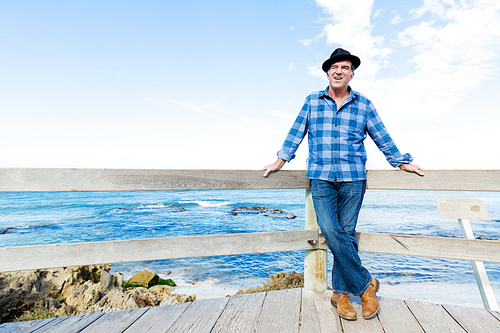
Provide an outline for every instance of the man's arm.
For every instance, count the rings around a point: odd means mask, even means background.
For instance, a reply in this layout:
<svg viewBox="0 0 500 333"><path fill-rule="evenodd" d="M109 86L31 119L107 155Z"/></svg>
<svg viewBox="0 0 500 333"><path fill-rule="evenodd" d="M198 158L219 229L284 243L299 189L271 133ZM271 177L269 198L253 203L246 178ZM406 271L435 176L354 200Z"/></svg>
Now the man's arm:
<svg viewBox="0 0 500 333"><path fill-rule="evenodd" d="M278 158L276 162L270 165L264 167L263 170L265 170L263 177L267 177L267 175L271 172L278 171L282 168L286 161L284 159Z"/></svg>
<svg viewBox="0 0 500 333"><path fill-rule="evenodd" d="M402 170L409 172L415 173L419 175L420 176L424 176L424 174L423 170L420 166L409 163L404 163L399 166L399 168Z"/></svg>
<svg viewBox="0 0 500 333"><path fill-rule="evenodd" d="M306 134L308 129L309 115L309 111L310 107L309 102L311 95L306 98L306 100L302 108L287 136L278 154L278 158L276 162L263 168L264 172L263 177L267 177L269 173L280 170L287 161L289 161L295 157L295 152L301 143Z"/></svg>

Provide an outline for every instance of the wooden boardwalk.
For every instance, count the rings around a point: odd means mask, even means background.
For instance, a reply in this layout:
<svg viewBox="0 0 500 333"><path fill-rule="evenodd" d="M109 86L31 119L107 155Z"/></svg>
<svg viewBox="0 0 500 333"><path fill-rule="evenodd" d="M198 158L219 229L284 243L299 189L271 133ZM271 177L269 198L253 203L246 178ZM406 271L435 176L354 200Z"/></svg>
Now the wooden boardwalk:
<svg viewBox="0 0 500 333"><path fill-rule="evenodd" d="M27 322L0 324L0 333L9 332L62 332L66 333L77 332L127 332L214 332L268 332L272 333L293 332L313 333L318 332L367 332L371 333L382 332L388 333L421 332L500 332L500 313L477 308L380 298L381 309L377 317L367 321L362 318L359 298L351 299L358 312L358 321L346 321L339 318L335 310L330 304L331 292L316 293L305 289L286 290L202 300L178 305L64 317Z"/></svg>

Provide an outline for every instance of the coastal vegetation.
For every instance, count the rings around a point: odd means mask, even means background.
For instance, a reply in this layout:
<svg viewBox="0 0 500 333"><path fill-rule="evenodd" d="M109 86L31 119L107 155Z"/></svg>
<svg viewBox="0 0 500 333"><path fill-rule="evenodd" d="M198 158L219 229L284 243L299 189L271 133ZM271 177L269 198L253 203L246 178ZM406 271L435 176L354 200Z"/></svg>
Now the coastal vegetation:
<svg viewBox="0 0 500 333"><path fill-rule="evenodd" d="M157 283L154 285L161 285L173 287L177 287L176 286L175 282L171 279L165 279L159 278ZM123 284L123 288L128 289L143 287L143 285L135 283L124 282Z"/></svg>
<svg viewBox="0 0 500 333"><path fill-rule="evenodd" d="M278 273L269 275L268 279L265 281L261 287L249 288L243 290L239 290L236 294L245 294L271 291L298 288L304 288L304 274L300 273L296 273L295 271L289 272L282 271Z"/></svg>
<svg viewBox="0 0 500 333"><path fill-rule="evenodd" d="M36 309L34 310L26 313L14 319L14 322L29 321L35 320L39 320L53 318L57 317L57 315L56 314L49 310L43 309Z"/></svg>

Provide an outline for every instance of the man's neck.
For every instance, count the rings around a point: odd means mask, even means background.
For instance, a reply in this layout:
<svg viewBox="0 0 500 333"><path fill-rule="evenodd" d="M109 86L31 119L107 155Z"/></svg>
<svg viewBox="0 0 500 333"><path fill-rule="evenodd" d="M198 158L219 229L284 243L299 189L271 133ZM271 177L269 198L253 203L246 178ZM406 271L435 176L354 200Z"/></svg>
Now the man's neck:
<svg viewBox="0 0 500 333"><path fill-rule="evenodd" d="M337 106L337 110L341 110L340 109L344 101L350 94L349 88L347 87L344 89L335 89L330 86L329 87L328 92L331 97L335 100Z"/></svg>
<svg viewBox="0 0 500 333"><path fill-rule="evenodd" d="M349 88L347 87L340 89L336 89L329 86L328 91L329 95L335 100L339 99L343 99L342 100L346 98L350 95Z"/></svg>

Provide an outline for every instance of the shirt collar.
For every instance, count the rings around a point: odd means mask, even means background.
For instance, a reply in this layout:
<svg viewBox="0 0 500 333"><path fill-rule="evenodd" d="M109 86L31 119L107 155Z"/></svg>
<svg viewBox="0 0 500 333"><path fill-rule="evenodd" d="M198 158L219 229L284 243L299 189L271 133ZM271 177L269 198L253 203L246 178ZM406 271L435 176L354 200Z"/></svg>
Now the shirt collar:
<svg viewBox="0 0 500 333"><path fill-rule="evenodd" d="M349 98L348 96L347 100L352 100L359 97L359 93L355 91L349 86L348 87L348 88L350 92ZM331 97L328 93L328 90L329 86L327 86L326 89L322 90L319 95L320 98Z"/></svg>

